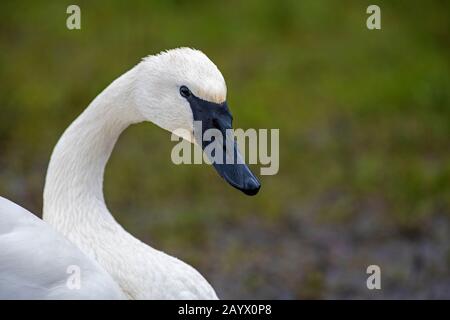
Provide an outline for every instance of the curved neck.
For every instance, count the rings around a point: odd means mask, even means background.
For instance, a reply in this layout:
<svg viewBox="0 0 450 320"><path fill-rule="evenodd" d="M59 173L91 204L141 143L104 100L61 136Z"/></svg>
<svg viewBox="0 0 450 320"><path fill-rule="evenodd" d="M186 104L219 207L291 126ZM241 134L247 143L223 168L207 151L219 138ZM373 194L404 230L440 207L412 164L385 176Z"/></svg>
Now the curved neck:
<svg viewBox="0 0 450 320"><path fill-rule="evenodd" d="M62 223L68 227L78 223L84 223L101 218L106 221L114 221L106 207L103 194L103 179L105 167L115 144L120 134L131 124L139 122L139 117L134 106L133 89L136 69L132 69L109 85L69 127L58 142L52 154L47 174L44 192L44 220L63 229Z"/></svg>

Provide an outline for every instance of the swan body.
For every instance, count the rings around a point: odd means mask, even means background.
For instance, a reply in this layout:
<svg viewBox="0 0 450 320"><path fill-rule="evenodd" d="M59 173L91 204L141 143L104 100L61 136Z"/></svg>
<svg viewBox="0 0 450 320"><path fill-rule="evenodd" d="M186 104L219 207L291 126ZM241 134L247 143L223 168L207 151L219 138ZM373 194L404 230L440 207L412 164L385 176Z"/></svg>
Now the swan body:
<svg viewBox="0 0 450 320"><path fill-rule="evenodd" d="M68 128L58 142L52 154L47 173L44 194L43 222L21 208L3 199L0 202L0 249L17 246L15 237L22 242L22 248L6 265L0 258L0 279L8 279L8 271L18 279L13 270L19 270L25 260L43 259L48 262L48 257L52 257L52 264L67 264L49 243L74 244L73 248L67 250L80 260L81 274L96 269L96 276L82 280L81 286L88 288L102 282L98 291L92 290L90 298L167 299L217 299L216 293L207 281L191 266L140 241L123 229L111 215L105 203L103 193L103 180L104 170L119 135L131 124L148 121L172 132L183 128L182 138L195 143L193 122L198 116L199 112L193 112L194 108L204 108L202 114L211 114L214 119L232 119L225 104L226 86L222 75L215 65L202 52L187 48L179 48L148 57L117 79L95 98L88 107ZM232 185L244 191L250 190L252 195L259 190L259 183L245 165L231 166L216 166L217 171ZM27 297L28 284L25 276L11 295L18 297ZM51 285L48 294L37 292L28 296L42 298L65 298L65 292L52 291ZM26 242L34 238L33 234L43 234L42 243L36 243L35 252L32 245L26 249ZM32 280L40 283L48 277L38 272ZM181 86L189 87L189 97L182 96L179 92ZM16 233L8 231L8 225L18 225ZM109 296L100 291L108 286L112 288L108 292ZM10 240L5 240L4 232L9 232ZM27 224L33 224L34 230L27 229ZM0 285L0 296L5 293ZM222 110L220 115L216 114L218 109Z"/></svg>
<svg viewBox="0 0 450 320"><path fill-rule="evenodd" d="M47 224L26 210L4 198L0 197L0 299L112 299L121 299L125 298L122 291L115 281L100 267L96 261L88 258L72 243ZM69 266L78 266L83 272L80 276L84 284L77 289L66 286L70 279Z"/></svg>

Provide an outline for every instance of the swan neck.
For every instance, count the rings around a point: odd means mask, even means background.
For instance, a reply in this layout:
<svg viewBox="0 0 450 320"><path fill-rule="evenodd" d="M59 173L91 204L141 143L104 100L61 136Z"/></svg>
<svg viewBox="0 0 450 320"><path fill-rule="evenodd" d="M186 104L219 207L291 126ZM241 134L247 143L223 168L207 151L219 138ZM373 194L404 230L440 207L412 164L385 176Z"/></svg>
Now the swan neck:
<svg viewBox="0 0 450 320"><path fill-rule="evenodd" d="M135 111L133 98L134 68L123 75L106 88L68 128L58 142L52 154L47 174L44 192L44 219L53 224L59 224L69 222L72 226L75 222L84 223L100 218L104 220L113 220L105 204L103 190L103 180L105 167L115 144L121 133L130 125L139 121L139 116Z"/></svg>

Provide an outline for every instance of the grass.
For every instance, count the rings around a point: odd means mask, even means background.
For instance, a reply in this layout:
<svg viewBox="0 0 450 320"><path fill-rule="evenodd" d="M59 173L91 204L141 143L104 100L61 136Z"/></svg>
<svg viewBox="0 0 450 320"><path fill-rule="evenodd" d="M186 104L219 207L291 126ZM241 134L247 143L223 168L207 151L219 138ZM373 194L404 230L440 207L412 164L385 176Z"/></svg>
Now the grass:
<svg viewBox="0 0 450 320"><path fill-rule="evenodd" d="M180 1L151 2L78 1L82 14L82 31L70 31L65 28L67 2L8 2L0 4L0 193L40 214L46 167L52 148L65 128L105 86L145 56L173 47L190 46L203 50L219 67L227 80L229 104L239 128L280 128L280 170L278 175L262 177L262 191L254 198L247 198L228 186L207 166L175 166L170 160L171 143L169 134L149 124L135 125L121 137L107 169L105 191L109 206L119 221L141 238L158 243L169 250L187 248L186 257L198 254L188 243L204 243L210 235L207 229L218 224L237 223L243 218L256 216L275 224L288 214L301 208L320 204L319 221L338 224L350 220L375 202L380 209L380 218L401 228L415 228L435 215L450 214L450 128L449 3L441 1L397 3L378 1L382 11L382 31L369 31L365 26L367 1L332 2L328 1L249 1L244 2ZM307 281L311 282L311 296L321 295L316 291L323 287L321 275L313 274Z"/></svg>

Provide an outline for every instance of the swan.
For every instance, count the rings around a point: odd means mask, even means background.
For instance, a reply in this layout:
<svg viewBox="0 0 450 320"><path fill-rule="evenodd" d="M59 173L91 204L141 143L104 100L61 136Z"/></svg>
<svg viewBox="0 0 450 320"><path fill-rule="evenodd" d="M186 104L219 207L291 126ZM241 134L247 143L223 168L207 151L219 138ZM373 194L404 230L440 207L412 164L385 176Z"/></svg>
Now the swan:
<svg viewBox="0 0 450 320"><path fill-rule="evenodd" d="M47 172L44 191L43 221L25 209L0 196L0 298L73 299L218 299L214 290L204 277L191 266L140 241L125 230L112 216L105 203L103 192L103 179L105 167L119 135L130 125L146 121L150 122L204 148L208 143L197 141L194 121L202 121L202 133L209 128L215 128L223 132L232 127L232 117L226 102L226 86L224 78L214 63L201 51L189 48L177 48L149 56L114 81L98 95L64 133L53 150ZM260 188L260 182L244 163L228 164L214 164L212 164L221 177L234 187L249 195L255 195ZM68 267L73 265L79 268L80 285L77 289L67 287ZM234 141L235 150L239 152Z"/></svg>

